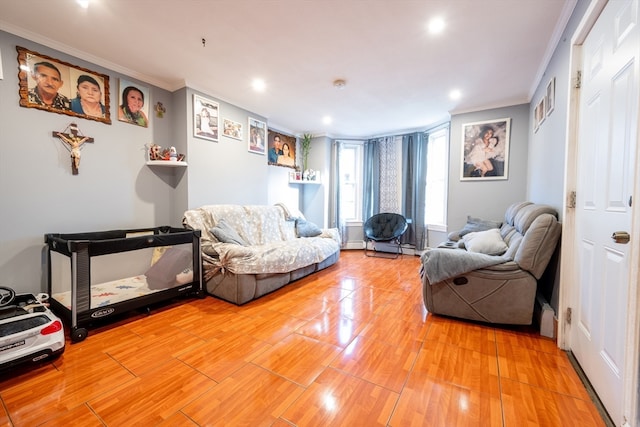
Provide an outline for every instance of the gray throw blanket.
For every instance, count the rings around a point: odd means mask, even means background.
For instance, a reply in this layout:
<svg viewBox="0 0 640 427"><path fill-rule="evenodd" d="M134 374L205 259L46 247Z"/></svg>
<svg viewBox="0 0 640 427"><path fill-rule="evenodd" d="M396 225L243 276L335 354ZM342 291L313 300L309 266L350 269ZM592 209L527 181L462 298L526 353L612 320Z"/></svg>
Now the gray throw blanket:
<svg viewBox="0 0 640 427"><path fill-rule="evenodd" d="M479 253L469 252L465 250L451 249L436 249L425 250L421 257L424 272L431 284L436 283L478 269L511 261L511 258L504 255L500 256L496 256Z"/></svg>

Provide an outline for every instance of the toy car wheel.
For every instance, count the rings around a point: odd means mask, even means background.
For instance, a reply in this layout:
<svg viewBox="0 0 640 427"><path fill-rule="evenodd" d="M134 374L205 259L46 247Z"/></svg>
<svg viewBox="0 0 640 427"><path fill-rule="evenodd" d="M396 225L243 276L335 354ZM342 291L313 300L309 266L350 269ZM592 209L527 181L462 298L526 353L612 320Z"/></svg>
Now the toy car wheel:
<svg viewBox="0 0 640 427"><path fill-rule="evenodd" d="M83 341L88 336L88 332L87 329L83 328L78 328L76 327L72 329L71 334L71 341L75 343Z"/></svg>
<svg viewBox="0 0 640 427"><path fill-rule="evenodd" d="M14 290L10 288L2 286L0 286L0 308L9 304L15 299L15 295L16 295Z"/></svg>

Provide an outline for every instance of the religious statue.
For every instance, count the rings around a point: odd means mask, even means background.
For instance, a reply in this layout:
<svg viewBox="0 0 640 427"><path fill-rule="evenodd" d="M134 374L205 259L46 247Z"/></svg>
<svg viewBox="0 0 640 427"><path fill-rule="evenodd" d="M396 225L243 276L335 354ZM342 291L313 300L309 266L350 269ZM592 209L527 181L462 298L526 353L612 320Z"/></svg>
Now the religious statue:
<svg viewBox="0 0 640 427"><path fill-rule="evenodd" d="M80 162L81 154L80 150L85 142L94 142L93 138L79 135L77 124L73 123L68 126L69 132L68 134L63 132L53 132L53 136L60 138L66 145L67 149L69 149L72 161L72 172L75 176L78 172Z"/></svg>

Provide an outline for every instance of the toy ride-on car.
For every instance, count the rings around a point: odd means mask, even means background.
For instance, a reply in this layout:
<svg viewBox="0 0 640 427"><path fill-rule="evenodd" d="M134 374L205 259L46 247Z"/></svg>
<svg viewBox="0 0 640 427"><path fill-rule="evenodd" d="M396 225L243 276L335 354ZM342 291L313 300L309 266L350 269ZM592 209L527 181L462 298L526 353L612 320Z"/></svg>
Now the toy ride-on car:
<svg viewBox="0 0 640 427"><path fill-rule="evenodd" d="M65 338L63 325L60 319L50 311L46 302L48 297L45 293L35 296L31 294L16 294L14 290L0 285L0 373L16 365L56 358L64 352L65 346Z"/></svg>

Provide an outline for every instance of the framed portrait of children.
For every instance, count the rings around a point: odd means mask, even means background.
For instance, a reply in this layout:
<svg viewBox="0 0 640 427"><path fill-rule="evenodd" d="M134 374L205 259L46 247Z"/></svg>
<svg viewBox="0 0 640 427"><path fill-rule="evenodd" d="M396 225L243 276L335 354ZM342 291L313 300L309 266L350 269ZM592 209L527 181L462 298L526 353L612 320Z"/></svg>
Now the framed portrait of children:
<svg viewBox="0 0 640 427"><path fill-rule="evenodd" d="M510 133L510 118L503 118L494 120L462 124L462 132L463 138L462 142L461 181L472 180L508 180L508 168Z"/></svg>
<svg viewBox="0 0 640 427"><path fill-rule="evenodd" d="M148 88L124 79L120 79L118 116L118 120L139 126L145 127L149 127L149 105L150 101Z"/></svg>
<svg viewBox="0 0 640 427"><path fill-rule="evenodd" d="M248 151L254 153L264 155L266 151L266 144L267 128L266 123L257 119L249 117L248 120L249 135L248 146Z"/></svg>
<svg viewBox="0 0 640 427"><path fill-rule="evenodd" d="M109 95L110 91L108 76L52 57L17 46L18 58L19 106L40 109L45 111L93 120L111 124Z"/></svg>
<svg viewBox="0 0 640 427"><path fill-rule="evenodd" d="M292 136L283 134L272 130L268 130L268 164L273 165L295 168L296 150L296 138Z"/></svg>
<svg viewBox="0 0 640 427"><path fill-rule="evenodd" d="M214 101L195 94L193 95L194 134L195 137L217 142L219 138L219 104Z"/></svg>

